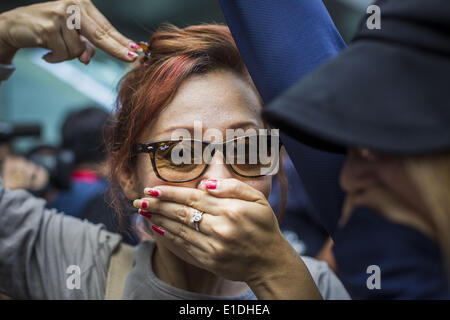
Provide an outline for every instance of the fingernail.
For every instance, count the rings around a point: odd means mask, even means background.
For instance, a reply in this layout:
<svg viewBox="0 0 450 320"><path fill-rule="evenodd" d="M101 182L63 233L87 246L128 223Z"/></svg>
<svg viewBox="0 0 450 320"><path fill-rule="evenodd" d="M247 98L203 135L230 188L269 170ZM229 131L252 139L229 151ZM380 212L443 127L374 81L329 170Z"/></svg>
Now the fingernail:
<svg viewBox="0 0 450 320"><path fill-rule="evenodd" d="M129 57L134 57L132 58L139 56L134 52L130 51L129 50L127 54Z"/></svg>
<svg viewBox="0 0 450 320"><path fill-rule="evenodd" d="M141 207L144 209L148 207L149 205L147 201L141 201Z"/></svg>
<svg viewBox="0 0 450 320"><path fill-rule="evenodd" d="M155 197L159 197L161 195L160 191L155 189L149 188L145 188L144 190L144 194L145 193L151 196Z"/></svg>
<svg viewBox="0 0 450 320"><path fill-rule="evenodd" d="M213 179L209 180L206 180L205 185L207 189L216 189L217 187L217 185L218 181Z"/></svg>
<svg viewBox="0 0 450 320"><path fill-rule="evenodd" d="M131 48L137 50L141 49L141 47L137 44L135 42L131 42L129 46Z"/></svg>
<svg viewBox="0 0 450 320"><path fill-rule="evenodd" d="M86 66L90 64L89 63L91 62L91 57L89 57L84 63Z"/></svg>
<svg viewBox="0 0 450 320"><path fill-rule="evenodd" d="M165 234L165 230L154 225L152 225L152 229L161 235L164 235Z"/></svg>
<svg viewBox="0 0 450 320"><path fill-rule="evenodd" d="M140 209L139 208L138 213L141 215L149 219L151 219L152 215L152 213L151 212Z"/></svg>

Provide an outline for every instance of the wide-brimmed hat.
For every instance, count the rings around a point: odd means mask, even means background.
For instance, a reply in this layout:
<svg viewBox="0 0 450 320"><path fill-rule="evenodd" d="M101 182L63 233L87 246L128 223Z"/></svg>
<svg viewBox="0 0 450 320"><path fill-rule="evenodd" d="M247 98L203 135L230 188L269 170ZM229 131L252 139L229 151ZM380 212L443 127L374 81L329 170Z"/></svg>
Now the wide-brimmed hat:
<svg viewBox="0 0 450 320"><path fill-rule="evenodd" d="M265 108L264 116L267 121L299 140L314 147L331 151L341 151L348 147L367 147L377 151L399 154L417 154L450 150L450 0L385 0L374 3L381 8L381 29L369 30L364 19L351 45L337 56L309 74L289 89Z"/></svg>

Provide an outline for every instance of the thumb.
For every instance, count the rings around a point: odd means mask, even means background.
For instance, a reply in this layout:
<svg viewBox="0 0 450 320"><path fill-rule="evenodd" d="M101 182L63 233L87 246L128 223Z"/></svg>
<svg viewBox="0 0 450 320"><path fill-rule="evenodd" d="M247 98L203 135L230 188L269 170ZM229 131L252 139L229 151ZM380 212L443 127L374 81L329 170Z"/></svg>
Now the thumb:
<svg viewBox="0 0 450 320"><path fill-rule="evenodd" d="M86 65L88 65L91 59L91 56L88 50L89 49L85 49L81 55L80 55L78 59L79 59L79 61Z"/></svg>
<svg viewBox="0 0 450 320"><path fill-rule="evenodd" d="M42 59L49 63L57 63L61 62L61 59L58 57L52 52L49 52L43 56Z"/></svg>
<svg viewBox="0 0 450 320"><path fill-rule="evenodd" d="M78 58L80 62L85 63L83 64L88 65L90 61L95 54L96 49L94 45L87 39L83 36L80 35L80 40L84 43L85 47L85 49L82 54Z"/></svg>

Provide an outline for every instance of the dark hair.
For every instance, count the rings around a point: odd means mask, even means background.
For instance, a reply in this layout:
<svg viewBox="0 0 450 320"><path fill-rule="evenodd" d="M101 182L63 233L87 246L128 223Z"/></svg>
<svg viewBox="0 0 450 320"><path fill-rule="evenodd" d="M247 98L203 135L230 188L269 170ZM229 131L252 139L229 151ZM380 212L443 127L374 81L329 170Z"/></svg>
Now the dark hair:
<svg viewBox="0 0 450 320"><path fill-rule="evenodd" d="M98 107L90 107L71 112L66 118L62 127L62 148L70 150L75 154L75 164L78 164L86 162L98 162L106 159L106 150L104 136L104 130L111 115L105 110Z"/></svg>

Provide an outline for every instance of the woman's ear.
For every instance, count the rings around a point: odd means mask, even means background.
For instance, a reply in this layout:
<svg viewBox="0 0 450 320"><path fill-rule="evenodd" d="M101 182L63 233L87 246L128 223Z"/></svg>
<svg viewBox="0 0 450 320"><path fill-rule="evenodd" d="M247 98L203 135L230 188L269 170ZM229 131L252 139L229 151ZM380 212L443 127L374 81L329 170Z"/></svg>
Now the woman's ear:
<svg viewBox="0 0 450 320"><path fill-rule="evenodd" d="M140 198L139 192L137 192L137 186L135 177L135 173L127 170L128 171L123 171L119 173L118 177L119 179L119 183L125 195L128 199L132 200Z"/></svg>

